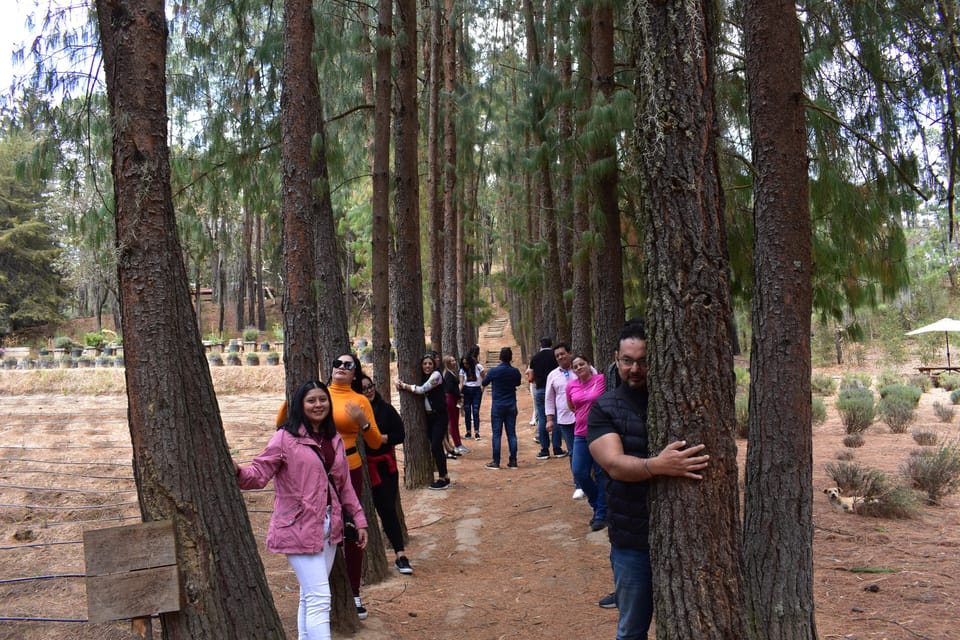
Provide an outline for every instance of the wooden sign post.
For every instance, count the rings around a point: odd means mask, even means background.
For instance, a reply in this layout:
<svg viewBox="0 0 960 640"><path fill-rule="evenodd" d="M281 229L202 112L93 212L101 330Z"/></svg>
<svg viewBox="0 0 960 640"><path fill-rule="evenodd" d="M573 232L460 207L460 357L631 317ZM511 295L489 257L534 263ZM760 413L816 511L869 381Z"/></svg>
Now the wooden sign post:
<svg viewBox="0 0 960 640"><path fill-rule="evenodd" d="M86 567L86 587L89 622L94 623L142 617L180 610L180 590L176 556L175 536L172 520L162 520L134 525L84 531L84 551Z"/></svg>

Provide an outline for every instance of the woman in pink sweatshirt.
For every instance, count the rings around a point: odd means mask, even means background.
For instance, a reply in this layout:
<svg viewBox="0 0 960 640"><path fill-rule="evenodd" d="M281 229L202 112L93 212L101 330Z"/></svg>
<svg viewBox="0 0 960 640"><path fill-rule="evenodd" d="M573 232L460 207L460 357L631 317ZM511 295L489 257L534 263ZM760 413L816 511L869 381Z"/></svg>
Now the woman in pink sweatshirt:
<svg viewBox="0 0 960 640"><path fill-rule="evenodd" d="M332 421L330 395L323 382L311 381L300 386L291 403L288 419L277 431L264 450L246 467L236 466L241 489L261 489L272 479L274 483L274 507L266 539L266 547L270 552L286 554L300 584L298 627L301 637L329 639L331 598L329 578L337 547L344 537L343 508L352 516L358 530L357 546L364 548L367 541L367 522L352 485L344 445Z"/></svg>

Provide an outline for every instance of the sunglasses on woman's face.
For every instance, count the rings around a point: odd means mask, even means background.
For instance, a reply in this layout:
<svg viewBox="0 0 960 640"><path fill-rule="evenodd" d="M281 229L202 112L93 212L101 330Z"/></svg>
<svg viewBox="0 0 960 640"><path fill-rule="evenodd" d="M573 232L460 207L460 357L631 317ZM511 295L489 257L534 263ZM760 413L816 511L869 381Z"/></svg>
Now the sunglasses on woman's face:
<svg viewBox="0 0 960 640"><path fill-rule="evenodd" d="M340 368L349 371L354 369L354 362L351 360L342 360L338 359L333 362L332 368L335 369Z"/></svg>
<svg viewBox="0 0 960 640"><path fill-rule="evenodd" d="M365 393L373 391L376 388L372 385L363 385L361 390Z"/></svg>

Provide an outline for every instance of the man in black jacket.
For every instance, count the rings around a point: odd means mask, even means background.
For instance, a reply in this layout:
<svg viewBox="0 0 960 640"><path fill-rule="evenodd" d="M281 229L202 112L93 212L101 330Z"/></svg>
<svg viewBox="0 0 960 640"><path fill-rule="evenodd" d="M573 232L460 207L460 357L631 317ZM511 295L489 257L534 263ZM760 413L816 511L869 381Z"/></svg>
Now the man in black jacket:
<svg viewBox="0 0 960 640"><path fill-rule="evenodd" d="M647 423L647 365L646 338L642 324L628 324L621 333L616 358L619 375L623 383L597 399L589 414L587 435L591 454L605 472L609 535L617 605L619 610L617 640L646 640L653 613L653 592L648 540L649 516L647 501L647 483L655 476L671 476L699 480L703 478L698 472L707 467L709 455L699 455L704 448L702 444L685 448L686 441L671 442L656 457L649 457Z"/></svg>

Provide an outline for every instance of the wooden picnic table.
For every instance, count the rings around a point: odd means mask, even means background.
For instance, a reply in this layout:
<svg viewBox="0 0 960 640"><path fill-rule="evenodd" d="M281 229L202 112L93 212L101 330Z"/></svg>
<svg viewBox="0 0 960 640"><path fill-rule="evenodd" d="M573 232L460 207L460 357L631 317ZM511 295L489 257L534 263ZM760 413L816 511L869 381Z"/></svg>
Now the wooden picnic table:
<svg viewBox="0 0 960 640"><path fill-rule="evenodd" d="M939 386L939 376L944 373L960 372L960 366L940 366L936 367L926 366L916 368L923 375L928 375L936 388Z"/></svg>

